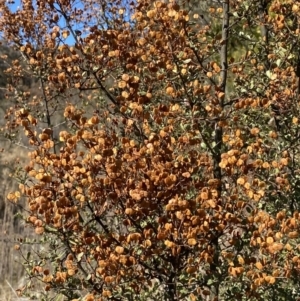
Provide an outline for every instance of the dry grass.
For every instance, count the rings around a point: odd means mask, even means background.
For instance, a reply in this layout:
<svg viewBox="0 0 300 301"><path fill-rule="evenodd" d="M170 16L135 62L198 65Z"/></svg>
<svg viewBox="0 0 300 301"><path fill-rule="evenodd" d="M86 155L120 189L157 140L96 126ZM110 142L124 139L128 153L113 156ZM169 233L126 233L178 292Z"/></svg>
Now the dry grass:
<svg viewBox="0 0 300 301"><path fill-rule="evenodd" d="M27 298L23 298L18 296L15 290L12 286L7 280L6 282L1 285L0 288L0 301L27 301Z"/></svg>
<svg viewBox="0 0 300 301"><path fill-rule="evenodd" d="M10 144L6 142L2 142L0 146L4 148L4 152L0 156L0 178L1 182L0 191L0 301L24 300L26 299L18 297L15 290L19 287L21 281L24 277L24 270L21 264L21 260L18 256L18 253L14 249L17 239L30 235L30 229L24 228L24 223L15 216L18 210L17 206L8 202L6 199L7 194L17 188L17 182L10 176L14 171L18 164L18 158L21 164L26 162L27 158L27 150Z"/></svg>

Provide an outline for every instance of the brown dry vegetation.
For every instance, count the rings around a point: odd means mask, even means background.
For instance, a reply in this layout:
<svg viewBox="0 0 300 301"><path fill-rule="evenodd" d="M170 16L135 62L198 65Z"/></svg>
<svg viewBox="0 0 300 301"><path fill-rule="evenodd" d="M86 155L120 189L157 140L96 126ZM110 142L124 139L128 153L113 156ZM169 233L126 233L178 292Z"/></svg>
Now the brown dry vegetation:
<svg viewBox="0 0 300 301"><path fill-rule="evenodd" d="M17 183L12 177L18 166L17 160L20 164L24 164L28 160L26 152L19 147L12 147L11 143L2 141L1 146L4 150L1 152L0 159L0 176L1 180L0 209L0 278L0 300L16 300L16 290L25 275L24 270L20 262L22 260L14 250L14 245L17 243L18 239L32 236L28 228L26 229L23 222L16 218L16 214L18 210L17 206L7 201L6 198L7 193L13 189L17 189ZM20 206L25 204L21 202Z"/></svg>

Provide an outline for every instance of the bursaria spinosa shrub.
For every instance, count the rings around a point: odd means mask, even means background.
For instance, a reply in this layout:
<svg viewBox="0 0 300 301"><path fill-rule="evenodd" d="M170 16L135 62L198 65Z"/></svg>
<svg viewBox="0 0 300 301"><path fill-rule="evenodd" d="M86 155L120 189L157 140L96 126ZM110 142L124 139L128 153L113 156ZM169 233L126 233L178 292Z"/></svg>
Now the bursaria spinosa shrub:
<svg viewBox="0 0 300 301"><path fill-rule="evenodd" d="M16 203L20 197L27 199L27 210L22 213L28 225L45 243L33 256L24 257L30 280L37 279L43 283L45 300L54 293L62 294L69 300L271 300L297 300L299 293L299 143L299 30L300 2L293 0L202 1L190 3L182 1L86 1L52 1L25 2L16 10L11 10L9 4L2 3L0 27L5 39L21 52L26 68L17 62L7 71L16 78L16 86L8 88L7 98L16 101L8 113L7 132L24 131L30 149L30 162L25 168L19 191L10 193L8 198ZM40 84L40 95L18 92L18 77L30 73ZM19 290L25 293L30 289L30 285ZM22 253L22 244L16 248Z"/></svg>

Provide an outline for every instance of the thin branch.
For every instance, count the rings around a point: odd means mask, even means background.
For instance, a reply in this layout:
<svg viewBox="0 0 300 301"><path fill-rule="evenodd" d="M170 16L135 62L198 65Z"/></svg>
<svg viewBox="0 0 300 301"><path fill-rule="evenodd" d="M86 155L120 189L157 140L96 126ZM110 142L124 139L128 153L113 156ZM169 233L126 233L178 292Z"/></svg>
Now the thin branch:
<svg viewBox="0 0 300 301"><path fill-rule="evenodd" d="M229 29L229 19L230 13L229 0L225 0L223 3L223 14L222 35L220 57L221 68L220 77L220 86L219 88L221 92L226 93L226 88L228 73L228 51ZM222 127L216 121L215 126L215 138L214 136L215 141L214 154L215 152L214 161L214 177L221 180L222 176L221 168L220 168L219 164L221 161L221 151L223 140L222 142L223 131ZM221 109L224 110L225 105L224 101L225 97L220 102Z"/></svg>
<svg viewBox="0 0 300 301"><path fill-rule="evenodd" d="M269 60L268 57L268 53L269 35L269 31L266 25L265 24L265 17L267 14L267 1L263 0L260 0L259 3L259 9L258 7L260 19L261 24L260 27L261 35L263 39L265 47L265 54L264 61L267 70L269 70L271 65Z"/></svg>
<svg viewBox="0 0 300 301"><path fill-rule="evenodd" d="M19 301L20 299L11 285L8 281L7 279L6 282L11 289L14 294L17 298Z"/></svg>

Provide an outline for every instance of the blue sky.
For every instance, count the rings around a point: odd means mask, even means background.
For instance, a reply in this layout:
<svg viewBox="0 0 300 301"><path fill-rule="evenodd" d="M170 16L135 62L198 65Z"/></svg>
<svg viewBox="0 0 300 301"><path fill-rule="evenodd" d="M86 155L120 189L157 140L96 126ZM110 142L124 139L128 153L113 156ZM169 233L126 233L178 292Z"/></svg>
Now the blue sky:
<svg viewBox="0 0 300 301"><path fill-rule="evenodd" d="M14 12L15 12L20 5L21 3L21 1L17 0L15 0L13 4L9 4L9 3L7 0L6 2L9 8Z"/></svg>
<svg viewBox="0 0 300 301"><path fill-rule="evenodd" d="M12 12L16 12L17 10L22 8L22 0L14 0L13 3L10 3L10 1L6 1L7 6L9 7ZM69 36L64 42L70 45L72 45L76 42L75 41L72 35L69 35ZM80 0L78 1L74 2L74 6L78 9L82 8L83 7L81 2ZM62 28L64 28L66 25L64 20L62 20L57 24ZM80 28L74 27L74 31L75 30ZM35 5L35 1L33 0L33 1ZM80 26L79 24L78 26Z"/></svg>
<svg viewBox="0 0 300 301"><path fill-rule="evenodd" d="M22 0L14 0L14 1L14 3L8 3L13 1L13 0L6 0L6 2L8 6L11 10L12 12L16 12L18 8L21 8L22 4ZM83 8L82 0L70 0L72 1L72 5L74 8L81 9ZM75 41L72 35L69 35L69 36L64 42L70 45L74 44L76 42ZM82 30L83 25L82 23L78 23L73 26L73 30ZM61 28L65 28L66 24L64 18L61 18L61 21L58 22L58 24ZM99 5L96 4L97 2L95 4L95 12L96 12L95 16L97 16L97 12L101 14L101 10ZM121 5L125 5L125 7L129 7L129 0L123 0ZM125 20L128 19L129 21L130 17L127 13L127 17L125 14ZM33 4L33 6L35 6L36 0L32 0ZM108 0L107 0L107 4L112 3ZM55 2L57 1L54 1L54 5L56 5ZM41 0L39 1L43 1L45 0ZM114 1L111 2L114 3ZM136 1L131 1L134 2Z"/></svg>

